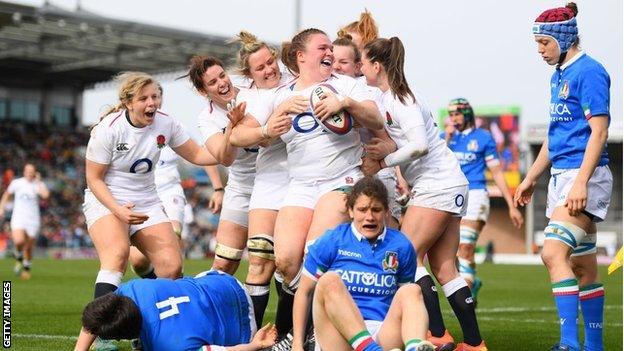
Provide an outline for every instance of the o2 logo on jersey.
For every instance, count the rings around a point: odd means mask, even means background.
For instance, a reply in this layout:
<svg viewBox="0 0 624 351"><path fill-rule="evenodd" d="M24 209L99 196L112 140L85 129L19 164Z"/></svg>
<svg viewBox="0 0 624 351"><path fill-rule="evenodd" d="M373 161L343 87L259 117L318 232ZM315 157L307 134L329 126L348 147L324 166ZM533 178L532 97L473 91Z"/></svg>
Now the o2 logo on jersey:
<svg viewBox="0 0 624 351"><path fill-rule="evenodd" d="M313 131L319 127L319 125L317 121L314 117L312 112L307 111L297 115L292 122L293 129L299 133L308 133Z"/></svg>
<svg viewBox="0 0 624 351"><path fill-rule="evenodd" d="M151 160L147 158L143 158L134 162L130 168L129 172L131 173L138 174L136 173L142 174L150 173L153 167L153 164Z"/></svg>

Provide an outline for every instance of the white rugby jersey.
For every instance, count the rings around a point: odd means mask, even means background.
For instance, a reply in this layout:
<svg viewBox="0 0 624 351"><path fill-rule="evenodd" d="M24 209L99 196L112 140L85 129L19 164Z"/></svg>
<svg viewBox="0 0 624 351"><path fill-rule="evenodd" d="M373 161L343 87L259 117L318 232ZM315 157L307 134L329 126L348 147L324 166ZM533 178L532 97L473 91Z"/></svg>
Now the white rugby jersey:
<svg viewBox="0 0 624 351"><path fill-rule="evenodd" d="M280 138L286 143L287 153L287 162L290 175L293 179L314 181L331 179L349 170L360 166L363 149L358 131L354 129L344 135L339 135L324 131L313 117L312 108L298 115L292 115L292 128ZM364 87L353 78L342 75L332 74L327 80L322 83L331 85L340 95L349 97L356 101L370 100L369 94ZM291 96L300 95L309 99L316 84L300 91L293 90L297 80L277 88L274 104L274 109Z"/></svg>
<svg viewBox="0 0 624 351"><path fill-rule="evenodd" d="M26 219L33 222L38 223L40 220L40 214L38 194L39 185L37 180L29 181L26 178L23 177L12 180L7 189L8 193L14 195L14 203L12 213L12 218Z"/></svg>
<svg viewBox="0 0 624 351"><path fill-rule="evenodd" d="M162 193L172 187L180 186L181 177L177 167L178 165L179 157L172 148L167 146L161 149L161 154L154 172L156 189L158 193Z"/></svg>
<svg viewBox="0 0 624 351"><path fill-rule="evenodd" d="M256 119L260 126L265 125L273 111L273 104L277 88L269 89L260 89L253 85L248 89L241 89L237 97L237 102L247 101L247 112ZM267 147L259 147L259 151L256 163L256 177L273 176L277 174L287 174L287 156L285 143L279 138ZM286 84L294 78L288 74L282 74L280 81L280 85Z"/></svg>
<svg viewBox="0 0 624 351"><path fill-rule="evenodd" d="M360 76L355 79L369 92L370 99L374 101L379 109L382 103L382 91L378 88L373 86L367 85L365 76ZM396 182L396 173L394 167L389 167L380 170L377 174L380 179L394 179ZM358 130L363 144L367 144L373 136L371 132L367 128L359 127Z"/></svg>
<svg viewBox="0 0 624 351"><path fill-rule="evenodd" d="M256 170L255 165L258 152L258 146L244 148L239 148L235 159L231 166L228 167L228 185L234 185L239 188L244 188L250 191L253 187ZM198 127L202 136L204 145L209 138L215 134L224 132L229 122L227 115L227 111L221 108L216 104L210 101L208 106L201 111L198 117Z"/></svg>
<svg viewBox="0 0 624 351"><path fill-rule="evenodd" d="M177 147L189 140L189 136L177 119L157 110L152 124L142 128L133 127L126 118L126 109L106 116L92 130L86 153L86 159L101 164L110 165L105 178L105 182L116 201L121 204L132 202L144 206L148 206L159 202L154 181L154 172L160 156L161 151L165 146ZM84 193L90 193L88 187Z"/></svg>
<svg viewBox="0 0 624 351"><path fill-rule="evenodd" d="M444 189L469 184L461 170L454 154L447 146L444 140L439 137L439 131L429 108L423 98L415 93L416 102L412 102L407 99L407 105L403 104L393 96L389 88L382 96L382 104L380 112L386 121L385 126L390 136L400 148L409 142L405 133L413 128L425 128L427 137L428 149L428 154L414 161L404 163L400 165L402 174L411 186L422 186L432 189Z"/></svg>

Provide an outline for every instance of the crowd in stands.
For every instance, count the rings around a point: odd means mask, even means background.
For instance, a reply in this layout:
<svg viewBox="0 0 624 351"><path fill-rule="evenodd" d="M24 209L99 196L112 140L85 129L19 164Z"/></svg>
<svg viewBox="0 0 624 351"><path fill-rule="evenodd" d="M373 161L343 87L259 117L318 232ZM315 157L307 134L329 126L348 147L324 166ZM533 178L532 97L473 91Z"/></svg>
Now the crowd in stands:
<svg viewBox="0 0 624 351"><path fill-rule="evenodd" d="M84 173L86 144L89 138L89 131L87 127L73 128L11 122L3 121L0 130L0 195L5 191L12 179L20 177L25 163L33 163L51 192L49 199L40 202L42 217L41 231L37 241L37 248L80 248L92 246L87 230L81 206L83 202L83 192L86 186ZM209 199L210 187L193 186L185 190L194 213L195 220L186 227L188 234L185 251L197 254L209 252L211 234L216 228L216 220L210 211L206 210ZM0 218L0 252L5 251L10 244L9 224L11 209L9 204L4 218Z"/></svg>

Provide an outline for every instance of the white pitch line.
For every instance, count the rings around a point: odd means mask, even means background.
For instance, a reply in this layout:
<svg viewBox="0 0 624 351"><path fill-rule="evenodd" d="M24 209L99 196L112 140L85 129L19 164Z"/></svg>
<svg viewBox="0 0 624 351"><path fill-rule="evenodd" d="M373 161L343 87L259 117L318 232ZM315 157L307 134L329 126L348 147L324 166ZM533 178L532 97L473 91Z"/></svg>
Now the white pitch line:
<svg viewBox="0 0 624 351"><path fill-rule="evenodd" d="M479 316L477 321L500 321L518 323L542 324L560 324L559 320L553 320L533 319L517 318L512 318L488 317ZM604 322L603 328L612 326L621 328L624 324L620 323ZM583 324L578 324L581 325Z"/></svg>
<svg viewBox="0 0 624 351"><path fill-rule="evenodd" d="M51 335L31 334L27 334L15 333L17 334L12 334L13 337L30 338L37 339L44 339L63 340L75 340L79 339L75 336L57 335Z"/></svg>
<svg viewBox="0 0 624 351"><path fill-rule="evenodd" d="M477 314L488 313L496 313L519 312L546 312L557 311L556 307L551 306L545 307L509 307L487 308L477 308L476 310ZM618 309L622 309L622 305L605 305L604 308L605 310Z"/></svg>
<svg viewBox="0 0 624 351"><path fill-rule="evenodd" d="M559 320L552 320L536 319L496 317L484 316L481 314L495 313L518 312L547 312L556 311L556 307L535 307L531 308L515 307L498 307L500 308L481 309L477 309L478 317L478 321L500 321L518 323L545 324L559 324ZM12 334L15 337L39 339L64 340L77 340L77 336L53 335L29 334ZM605 310L609 309L622 309L622 305L604 305ZM617 323L605 322L605 327L613 326L616 327L622 327L623 323ZM453 313L445 313L450 317Z"/></svg>

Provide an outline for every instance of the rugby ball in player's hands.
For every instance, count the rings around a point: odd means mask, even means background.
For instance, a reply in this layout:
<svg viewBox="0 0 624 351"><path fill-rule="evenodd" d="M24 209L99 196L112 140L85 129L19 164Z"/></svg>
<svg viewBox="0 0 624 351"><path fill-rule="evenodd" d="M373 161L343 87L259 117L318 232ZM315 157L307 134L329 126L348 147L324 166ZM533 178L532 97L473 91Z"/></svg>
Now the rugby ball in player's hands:
<svg viewBox="0 0 624 351"><path fill-rule="evenodd" d="M353 127L353 119L349 113L343 110L342 110L327 118L321 122L319 118L315 116L314 117L320 125L325 131L340 135L347 134ZM335 88L328 84L321 84L314 87L311 93L310 100L310 105L313 111L315 107L322 99L324 95L329 93L338 94Z"/></svg>

